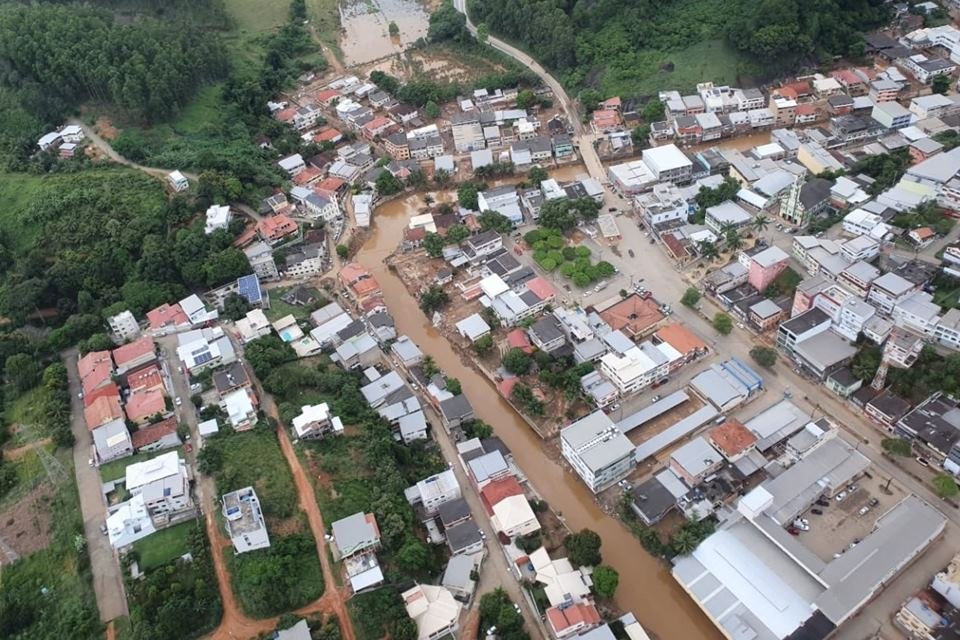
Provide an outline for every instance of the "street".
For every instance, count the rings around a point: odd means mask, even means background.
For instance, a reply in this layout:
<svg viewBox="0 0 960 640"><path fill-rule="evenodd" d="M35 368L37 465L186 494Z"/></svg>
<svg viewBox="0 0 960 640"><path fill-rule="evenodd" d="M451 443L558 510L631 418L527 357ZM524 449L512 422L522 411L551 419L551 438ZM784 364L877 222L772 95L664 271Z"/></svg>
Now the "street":
<svg viewBox="0 0 960 640"><path fill-rule="evenodd" d="M81 385L77 368L78 353L75 348L63 352L63 362L67 370L71 410L71 427L75 440L73 451L74 465L86 540L93 578L93 584L101 621L106 622L128 615L127 603L119 560L107 537L101 530L106 520L106 505L103 496L98 468L89 464L92 447L92 438L85 424L83 414L83 402L80 397Z"/></svg>

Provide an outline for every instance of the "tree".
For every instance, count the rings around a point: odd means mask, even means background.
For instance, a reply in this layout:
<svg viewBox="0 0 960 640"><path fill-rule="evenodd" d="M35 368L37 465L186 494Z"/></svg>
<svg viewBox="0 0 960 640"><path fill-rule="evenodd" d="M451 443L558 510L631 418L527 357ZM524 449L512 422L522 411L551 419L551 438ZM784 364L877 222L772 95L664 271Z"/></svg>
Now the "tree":
<svg viewBox="0 0 960 640"><path fill-rule="evenodd" d="M600 552L602 541L600 537L596 532L585 528L578 532L569 534L564 539L564 546L571 562L577 566L596 566L600 564L602 560Z"/></svg>
<svg viewBox="0 0 960 640"><path fill-rule="evenodd" d="M592 577L594 590L597 595L602 598L612 598L619 584L619 575L617 571L608 565L598 565L594 570Z"/></svg>
<svg viewBox="0 0 960 640"><path fill-rule="evenodd" d="M697 247L701 257L706 260L711 260L717 258L719 255L719 251L717 248L715 243L710 241L705 240L698 242Z"/></svg>
<svg viewBox="0 0 960 640"><path fill-rule="evenodd" d="M449 184L452 179L450 173L443 169L438 169L434 172L433 179L434 183L439 187L443 187Z"/></svg>
<svg viewBox="0 0 960 640"><path fill-rule="evenodd" d="M951 76L947 75L939 75L934 77L931 83L931 87L934 93L944 95L949 93L951 86Z"/></svg>
<svg viewBox="0 0 960 640"><path fill-rule="evenodd" d="M490 352L494 345L492 335L487 334L482 336L475 341L472 346L473 350L479 355L484 355Z"/></svg>
<svg viewBox="0 0 960 640"><path fill-rule="evenodd" d="M651 98L644 106L642 113L643 118L647 123L665 120L665 104L656 98Z"/></svg>
<svg viewBox="0 0 960 640"><path fill-rule="evenodd" d="M421 294L419 307L426 313L430 314L446 306L449 302L449 296L443 289L433 284L428 290Z"/></svg>
<svg viewBox="0 0 960 640"><path fill-rule="evenodd" d="M528 109L537 103L537 98L533 91L527 89L523 89L517 94L516 103L517 107L521 109Z"/></svg>
<svg viewBox="0 0 960 640"><path fill-rule="evenodd" d="M515 375L522 375L529 371L532 361L529 355L519 348L512 348L503 356L502 364L507 371Z"/></svg>
<svg viewBox="0 0 960 640"><path fill-rule="evenodd" d="M760 214L753 219L752 226L754 230L761 234L766 230L770 223L770 219L764 214Z"/></svg>
<svg viewBox="0 0 960 640"><path fill-rule="evenodd" d="M777 354L775 350L769 347L757 346L750 350L750 356L760 365L768 368L773 367L777 359Z"/></svg>
<svg viewBox="0 0 960 640"><path fill-rule="evenodd" d="M960 493L960 489L957 485L953 477L945 473L940 473L931 481L938 496L944 499L950 499L955 498Z"/></svg>
<svg viewBox="0 0 960 640"><path fill-rule="evenodd" d="M701 298L700 292L695 287L688 287L681 299L681 303L686 306L691 308L695 307Z"/></svg>
<svg viewBox="0 0 960 640"><path fill-rule="evenodd" d="M881 445L885 452L891 455L905 457L912 455L912 443L908 440L901 438L886 438L881 441Z"/></svg>
<svg viewBox="0 0 960 640"><path fill-rule="evenodd" d="M437 103L430 99L424 106L424 113L428 118L433 119L437 119L440 115L440 109Z"/></svg>
<svg viewBox="0 0 960 640"><path fill-rule="evenodd" d="M489 36L489 26L485 23L481 23L477 25L476 34L476 40L482 44L486 44L488 40Z"/></svg>
<svg viewBox="0 0 960 640"><path fill-rule="evenodd" d="M507 233L514 227L509 219L498 212L492 210L488 210L481 213L478 217L478 221L483 231L492 230L502 233Z"/></svg>
<svg viewBox="0 0 960 640"><path fill-rule="evenodd" d="M343 244L337 244L336 249L336 253L338 257L342 260L346 260L349 256L350 250L349 252L349 247Z"/></svg>
<svg viewBox="0 0 960 640"><path fill-rule="evenodd" d="M732 228L727 230L724 236L724 241L727 248L734 251L740 248L743 244L743 240L736 228Z"/></svg>
<svg viewBox="0 0 960 640"><path fill-rule="evenodd" d="M543 181L548 179L549 175L543 167L538 165L529 169L527 177L531 184L536 185L540 185Z"/></svg>
<svg viewBox="0 0 960 640"><path fill-rule="evenodd" d="M445 245L444 239L436 233L432 232L429 232L424 235L423 246L428 256L436 258L441 256Z"/></svg>
<svg viewBox="0 0 960 640"><path fill-rule="evenodd" d="M454 395L460 395L462 392L462 387L460 382L457 378L453 378L447 377L445 380L445 389L449 392Z"/></svg>
<svg viewBox="0 0 960 640"><path fill-rule="evenodd" d="M732 331L733 323L731 317L727 314L723 312L717 312L714 316L712 323L715 330L724 335L728 334Z"/></svg>
<svg viewBox="0 0 960 640"><path fill-rule="evenodd" d="M643 124L635 127L631 130L631 141L636 149L646 149L650 144L650 138L651 128L649 124Z"/></svg>
<svg viewBox="0 0 960 640"><path fill-rule="evenodd" d="M231 320L236 321L244 317L251 308L246 298L236 293L231 293L224 299L223 306L223 314Z"/></svg>
<svg viewBox="0 0 960 640"><path fill-rule="evenodd" d="M384 196L388 196L393 195L402 191L404 187L402 182L388 170L383 170L378 176L375 183L376 192Z"/></svg>
<svg viewBox="0 0 960 640"><path fill-rule="evenodd" d="M399 36L400 32L399 27L395 21L391 21L388 26L388 32L391 37L395 37Z"/></svg>
<svg viewBox="0 0 960 640"><path fill-rule="evenodd" d="M458 245L468 238L471 234L469 228L464 224L456 224L447 231L446 239L448 243Z"/></svg>
<svg viewBox="0 0 960 640"><path fill-rule="evenodd" d="M25 354L16 354L8 357L5 362L4 371L5 381L15 389L17 393L22 393L34 387L39 383L42 371L40 363L35 357Z"/></svg>
<svg viewBox="0 0 960 640"><path fill-rule="evenodd" d="M463 207L475 211L479 209L478 200L478 190L476 184L469 182L460 186L457 191L457 196L459 204Z"/></svg>
<svg viewBox="0 0 960 640"><path fill-rule="evenodd" d="M549 200L542 205L538 219L539 226L550 229L556 229L560 231L568 231L574 228L577 222L577 218L574 210L571 206L570 200L566 198L560 198Z"/></svg>

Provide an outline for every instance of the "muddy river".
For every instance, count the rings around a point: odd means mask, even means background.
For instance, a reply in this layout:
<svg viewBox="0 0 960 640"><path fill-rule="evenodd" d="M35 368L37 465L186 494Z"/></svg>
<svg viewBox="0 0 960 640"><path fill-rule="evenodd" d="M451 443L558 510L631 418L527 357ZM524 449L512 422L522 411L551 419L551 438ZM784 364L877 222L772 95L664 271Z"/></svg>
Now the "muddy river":
<svg viewBox="0 0 960 640"><path fill-rule="evenodd" d="M449 375L459 379L478 416L491 425L512 451L516 461L536 488L556 511L560 513L572 529L591 528L603 538L603 560L618 570L621 578L616 600L621 609L634 612L644 627L661 640L714 640L722 636L672 578L665 565L648 555L628 531L613 517L604 514L594 501L592 495L578 479L543 454L540 440L503 400L488 381L462 362L443 337L434 330L398 278L384 266L383 260L396 249L408 220L422 204L421 196L411 196L390 202L376 209L372 234L356 259L375 273L382 287L387 304L401 334L406 334ZM582 172L582 167L570 167L557 173L570 175ZM444 200L446 194L432 194L439 200Z"/></svg>
<svg viewBox="0 0 960 640"><path fill-rule="evenodd" d="M415 0L347 0L339 5L342 30L339 45L343 53L345 65L351 66L366 63L399 53L420 38L426 36L429 24L429 16L423 5ZM399 28L399 33L396 37L389 34L389 26L392 21Z"/></svg>

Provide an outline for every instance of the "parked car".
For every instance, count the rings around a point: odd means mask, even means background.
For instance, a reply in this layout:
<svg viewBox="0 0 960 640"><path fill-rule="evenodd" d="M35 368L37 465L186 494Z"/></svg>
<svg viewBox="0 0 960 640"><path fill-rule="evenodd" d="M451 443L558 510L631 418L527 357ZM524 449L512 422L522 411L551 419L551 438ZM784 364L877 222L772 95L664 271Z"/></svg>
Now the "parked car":
<svg viewBox="0 0 960 640"><path fill-rule="evenodd" d="M629 257L634 258L635 256L633 249L629 249L628 252Z"/></svg>
<svg viewBox="0 0 960 640"><path fill-rule="evenodd" d="M812 514L817 515L823 515L823 511L821 509L817 508L812 508L811 511Z"/></svg>
<svg viewBox="0 0 960 640"><path fill-rule="evenodd" d="M826 499L821 497L821 498L817 500L815 504L816 504L822 507L828 507L830 503Z"/></svg>
<svg viewBox="0 0 960 640"><path fill-rule="evenodd" d="M182 400L180 397L176 397L175 400L175 405L179 407L180 406L182 405Z"/></svg>
<svg viewBox="0 0 960 640"><path fill-rule="evenodd" d="M794 527L787 527L787 532L792 535L797 536L799 535L799 529L798 529Z"/></svg>
<svg viewBox="0 0 960 640"><path fill-rule="evenodd" d="M847 491L842 491L835 496L835 500L838 502L842 502L847 496L848 495Z"/></svg>
<svg viewBox="0 0 960 640"><path fill-rule="evenodd" d="M870 507L868 505L861 507L858 511L858 515L861 516L865 515L870 511Z"/></svg>
<svg viewBox="0 0 960 640"><path fill-rule="evenodd" d="M916 461L921 465L927 467L929 467L929 461L926 459L920 456L916 457Z"/></svg>

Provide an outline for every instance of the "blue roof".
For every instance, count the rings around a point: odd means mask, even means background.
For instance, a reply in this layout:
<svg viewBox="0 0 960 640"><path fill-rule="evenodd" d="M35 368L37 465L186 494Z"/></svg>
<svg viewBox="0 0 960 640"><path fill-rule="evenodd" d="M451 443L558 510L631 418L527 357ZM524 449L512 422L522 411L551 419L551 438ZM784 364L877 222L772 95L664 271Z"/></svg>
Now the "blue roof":
<svg viewBox="0 0 960 640"><path fill-rule="evenodd" d="M262 294L259 279L255 274L251 274L237 278L238 294L247 300L251 304L259 304L262 300Z"/></svg>

